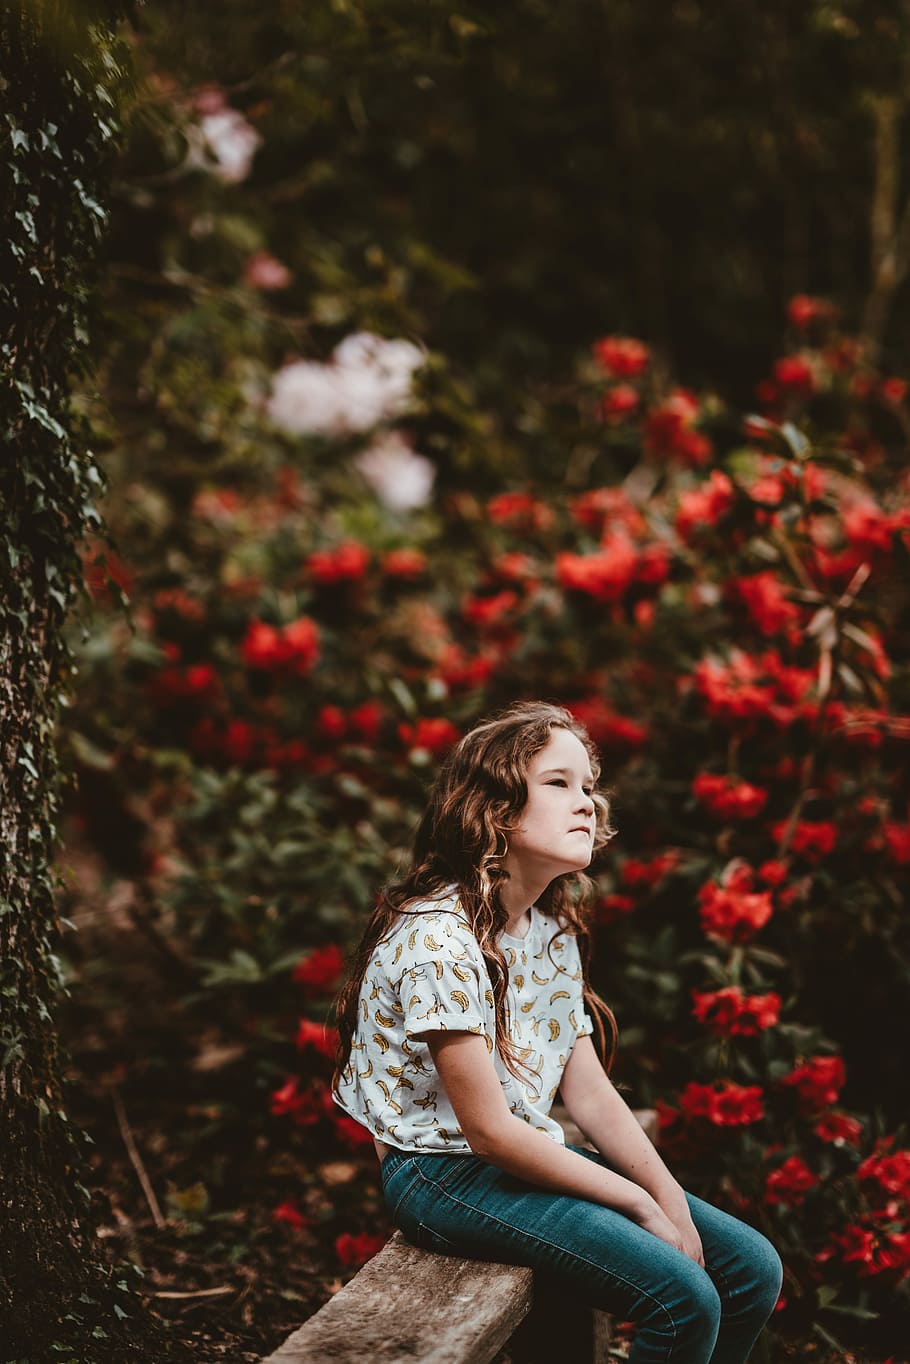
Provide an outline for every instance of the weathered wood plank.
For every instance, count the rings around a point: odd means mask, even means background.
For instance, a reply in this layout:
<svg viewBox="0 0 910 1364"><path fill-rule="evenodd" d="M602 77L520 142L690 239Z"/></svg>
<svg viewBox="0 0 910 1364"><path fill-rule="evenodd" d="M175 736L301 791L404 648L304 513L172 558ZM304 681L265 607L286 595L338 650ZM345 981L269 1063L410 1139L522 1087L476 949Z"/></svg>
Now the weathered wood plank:
<svg viewBox="0 0 910 1364"><path fill-rule="evenodd" d="M488 1364L531 1308L534 1280L530 1269L437 1255L414 1248L397 1231L388 1243L359 1273L262 1364L400 1364L404 1361L421 1361L425 1364Z"/></svg>
<svg viewBox="0 0 910 1364"><path fill-rule="evenodd" d="M383 1249L348 1283L261 1364L420 1364L489 1364L536 1305L532 1272L528 1268L436 1255L410 1245L397 1231ZM564 1315L560 1326L559 1306L538 1288L536 1308L516 1343L518 1360L530 1342L550 1350L544 1338L555 1326L559 1357L567 1364L582 1357L594 1364L609 1364L610 1316L598 1311L590 1315L586 1330L570 1330ZM583 1145L586 1141L562 1109L553 1109L570 1144ZM657 1118L652 1110L636 1111L636 1118L652 1141L657 1137ZM539 1358L539 1349L532 1349L530 1357Z"/></svg>

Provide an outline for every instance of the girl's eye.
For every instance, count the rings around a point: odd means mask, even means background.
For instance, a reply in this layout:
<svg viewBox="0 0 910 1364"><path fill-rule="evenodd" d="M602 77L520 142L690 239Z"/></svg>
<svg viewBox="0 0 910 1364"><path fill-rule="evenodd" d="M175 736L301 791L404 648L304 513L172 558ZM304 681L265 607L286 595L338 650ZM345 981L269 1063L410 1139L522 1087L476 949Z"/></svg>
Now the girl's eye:
<svg viewBox="0 0 910 1364"><path fill-rule="evenodd" d="M565 786L566 784L565 780L561 778L554 778L556 779L551 779L546 783L552 785Z"/></svg>

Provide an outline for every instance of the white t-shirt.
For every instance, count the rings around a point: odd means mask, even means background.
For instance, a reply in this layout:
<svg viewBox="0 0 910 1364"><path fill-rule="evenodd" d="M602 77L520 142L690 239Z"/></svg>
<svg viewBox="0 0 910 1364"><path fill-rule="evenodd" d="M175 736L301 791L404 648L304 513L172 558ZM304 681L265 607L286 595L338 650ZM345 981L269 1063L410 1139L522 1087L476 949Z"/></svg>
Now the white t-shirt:
<svg viewBox="0 0 910 1364"><path fill-rule="evenodd" d="M530 909L530 928L523 939L503 933L499 940L509 967L508 1004L511 1036L529 1070L520 1069L518 1079L507 1070L497 1052L493 991L483 957L454 889L449 894L411 906L376 947L360 988L357 1027L349 1060L340 1080L335 1102L381 1140L401 1150L456 1153L470 1150L439 1078L425 1039L428 1033L449 1029L483 1035L511 1112L563 1145L563 1130L549 1114L566 1063L577 1038L593 1031L583 1004L581 963L576 939L535 906Z"/></svg>

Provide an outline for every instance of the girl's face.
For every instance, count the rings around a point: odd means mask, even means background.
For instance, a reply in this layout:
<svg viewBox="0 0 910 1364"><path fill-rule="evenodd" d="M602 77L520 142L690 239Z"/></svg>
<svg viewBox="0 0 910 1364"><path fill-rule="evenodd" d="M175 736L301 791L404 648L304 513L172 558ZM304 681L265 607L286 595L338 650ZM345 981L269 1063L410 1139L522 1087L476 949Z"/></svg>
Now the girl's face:
<svg viewBox="0 0 910 1364"><path fill-rule="evenodd" d="M508 834L509 851L504 860L505 869L536 879L544 875L548 881L557 876L586 868L591 860L595 830L595 807L592 797L594 782L587 753L581 741L568 730L554 728L546 745L531 758L526 777L528 798L520 817L519 826Z"/></svg>

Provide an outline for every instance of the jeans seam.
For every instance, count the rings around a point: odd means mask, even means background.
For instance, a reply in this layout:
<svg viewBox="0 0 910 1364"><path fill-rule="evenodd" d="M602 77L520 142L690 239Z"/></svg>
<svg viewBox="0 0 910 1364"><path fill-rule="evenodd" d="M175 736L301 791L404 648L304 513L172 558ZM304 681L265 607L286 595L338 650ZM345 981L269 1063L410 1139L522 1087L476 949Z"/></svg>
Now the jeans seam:
<svg viewBox="0 0 910 1364"><path fill-rule="evenodd" d="M509 1224L488 1211L475 1208L453 1194L418 1170L417 1178L430 1185L442 1196L446 1197L461 1207L488 1219L508 1231L516 1231ZM652 1294L645 1289L617 1274L613 1274L615 1279L645 1296L664 1312L669 1320L673 1331L673 1338L668 1351L667 1360L671 1359L679 1335L678 1326L669 1309ZM603 1272L602 1267L582 1254L571 1252L574 1257L589 1267ZM535 1233L535 1238L550 1248L564 1254L562 1248L550 1241L546 1237Z"/></svg>

